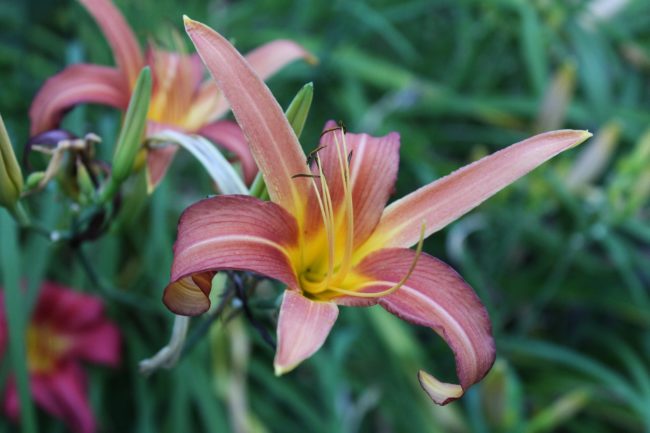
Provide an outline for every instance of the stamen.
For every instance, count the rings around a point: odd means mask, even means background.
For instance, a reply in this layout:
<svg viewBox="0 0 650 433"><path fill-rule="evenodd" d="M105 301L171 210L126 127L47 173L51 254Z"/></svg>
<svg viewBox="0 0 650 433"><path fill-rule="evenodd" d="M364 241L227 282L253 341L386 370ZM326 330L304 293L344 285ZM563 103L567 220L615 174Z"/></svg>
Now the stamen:
<svg viewBox="0 0 650 433"><path fill-rule="evenodd" d="M425 224L422 222L420 237L416 249L416 253L413 261L406 275L395 285L383 291L379 292L366 293L344 289L336 287L329 287L329 290L338 293L354 297L365 298L377 298L387 296L395 292L405 284L412 274L416 266L421 254L423 246L423 242L425 237ZM372 281L358 286L361 288L368 286L376 285L376 281Z"/></svg>
<svg viewBox="0 0 650 433"><path fill-rule="evenodd" d="M335 259L334 254L334 222L333 207L326 179L323 172L320 156L316 153L317 163L319 171L319 175L315 175L311 177L312 183L319 206L327 239L328 249L328 270L324 279L317 283L304 280L301 275L301 286L310 293L317 294L326 291L334 271L334 263ZM321 192L316 183L315 178L316 177L321 179Z"/></svg>
<svg viewBox="0 0 650 433"><path fill-rule="evenodd" d="M321 177L321 186L324 200L325 210L328 216L328 222L325 227L328 239L328 270L326 278L324 280L325 287L328 286L333 274L335 263L335 240L334 236L335 224L335 220L332 200L327 182L323 172L320 156L317 156L317 164L319 169L319 173Z"/></svg>
<svg viewBox="0 0 650 433"><path fill-rule="evenodd" d="M344 134L347 132L347 128L346 127L342 121L339 121L337 127L328 129L322 132L320 136L321 137L330 132L341 130Z"/></svg>
<svg viewBox="0 0 650 433"><path fill-rule="evenodd" d="M309 166L316 160L316 156L319 151L322 150L328 146L323 145L318 147L312 151L307 155L306 164Z"/></svg>
<svg viewBox="0 0 650 433"><path fill-rule="evenodd" d="M337 273L337 277L333 284L338 284L344 280L352 265L351 260L353 250L354 232L354 220L352 194L350 187L350 177L349 164L346 164L343 155L347 155L347 144L345 139L345 135L342 135L342 143L343 149L341 149L341 144L335 135L335 139L340 172L344 190L346 222L346 232L344 252L340 267Z"/></svg>

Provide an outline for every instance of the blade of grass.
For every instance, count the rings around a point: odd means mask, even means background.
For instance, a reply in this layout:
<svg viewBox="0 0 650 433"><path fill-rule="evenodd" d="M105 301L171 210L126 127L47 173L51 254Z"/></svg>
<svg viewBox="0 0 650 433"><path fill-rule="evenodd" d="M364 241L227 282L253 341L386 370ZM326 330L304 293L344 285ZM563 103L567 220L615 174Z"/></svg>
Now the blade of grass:
<svg viewBox="0 0 650 433"><path fill-rule="evenodd" d="M5 307L8 326L10 358L17 385L20 403L20 410L22 431L26 433L37 433L34 407L30 394L25 342L26 338L26 311L20 285L20 250L18 245L17 232L18 228L6 212L0 212L0 267L2 271L5 301Z"/></svg>

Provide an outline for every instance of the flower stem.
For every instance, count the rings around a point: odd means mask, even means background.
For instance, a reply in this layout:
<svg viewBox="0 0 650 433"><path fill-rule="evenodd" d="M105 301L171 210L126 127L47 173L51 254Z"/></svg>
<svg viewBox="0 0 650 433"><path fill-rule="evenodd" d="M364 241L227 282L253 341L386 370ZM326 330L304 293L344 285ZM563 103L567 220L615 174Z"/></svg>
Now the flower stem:
<svg viewBox="0 0 650 433"><path fill-rule="evenodd" d="M30 226L30 219L27 212L24 207L20 202L17 202L15 206L9 210L10 213L14 219L15 219L19 226L24 227Z"/></svg>

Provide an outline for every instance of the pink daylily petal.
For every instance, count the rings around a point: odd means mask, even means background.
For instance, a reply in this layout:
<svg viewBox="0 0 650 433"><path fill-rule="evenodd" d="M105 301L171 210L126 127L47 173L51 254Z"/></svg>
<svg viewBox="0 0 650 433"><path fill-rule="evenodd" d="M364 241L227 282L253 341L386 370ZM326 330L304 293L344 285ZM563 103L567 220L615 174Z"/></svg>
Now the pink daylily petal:
<svg viewBox="0 0 650 433"><path fill-rule="evenodd" d="M246 184L250 185L254 179L257 172L257 167L249 148L244 135L240 127L234 122L227 120L222 120L211 123L198 130L198 134L203 136L221 147L234 154L241 164L244 180Z"/></svg>
<svg viewBox="0 0 650 433"><path fill-rule="evenodd" d="M327 179L335 211L344 201L344 190L342 181L340 157L344 158L344 162L350 161L350 182L352 186L352 203L354 219L354 246L358 246L372 233L380 218L396 181L399 162L400 136L394 132L382 137L374 137L367 134L344 133L334 121L328 121L323 131L330 131L323 134L319 144L320 149L318 153L324 174ZM307 207L307 230L322 228L322 218L316 197L312 194ZM312 173L318 174L315 162L312 167Z"/></svg>
<svg viewBox="0 0 650 433"><path fill-rule="evenodd" d="M69 334L85 330L105 320L103 304L100 299L90 295L78 292L52 282L44 282L32 318L35 323L49 323L56 324L57 331L61 331Z"/></svg>
<svg viewBox="0 0 650 433"><path fill-rule="evenodd" d="M298 241L298 228L294 217L278 205L247 196L233 195L223 195L203 200L189 207L182 215L179 223L177 240L174 246L174 260L171 276L172 283L165 289L164 301L168 308L177 314L186 315L196 315L206 311L210 304L207 297L209 286L197 284L191 277L209 272L229 269L250 271L281 281L291 287L297 287L296 275L291 263Z"/></svg>
<svg viewBox="0 0 650 433"><path fill-rule="evenodd" d="M86 381L84 372L73 362L64 363L54 374L43 375L39 374L30 375L30 387L33 399L38 406L51 415L62 420L73 433L94 433L96 429L96 422L88 401L86 390ZM7 382L4 396L3 409L8 418L16 422L19 420L20 408L18 393L14 376L10 377Z"/></svg>
<svg viewBox="0 0 650 433"><path fill-rule="evenodd" d="M296 137L281 108L264 83L232 45L224 38L209 27L185 17L185 27L197 50L221 90L232 106L232 110L248 140L253 155L265 179L271 199L293 214L300 214L309 186L309 180L304 178L292 179L295 174L308 172L304 154Z"/></svg>
<svg viewBox="0 0 650 433"><path fill-rule="evenodd" d="M317 59L309 52L300 45L293 41L289 40L274 40L258 47L245 55L246 60L261 79L265 80L273 75L288 64L300 59L303 59L312 64L316 63Z"/></svg>
<svg viewBox="0 0 650 433"><path fill-rule="evenodd" d="M245 57L246 60L252 68L263 81L269 78L290 63L302 58L311 63L316 63L316 58L301 46L293 41L287 40L277 40L268 43L257 48L248 53ZM215 120L221 117L229 110L230 106L225 98L222 97L217 86L210 80L205 82L199 91L192 111L211 121Z"/></svg>
<svg viewBox="0 0 650 433"><path fill-rule="evenodd" d="M517 143L479 160L419 189L388 206L385 210L371 240L385 247L407 247L416 244L420 237L421 224L425 223L426 237L439 230L480 204L494 194L556 155L579 144L591 136L587 131L561 130L537 135Z"/></svg>
<svg viewBox="0 0 650 433"><path fill-rule="evenodd" d="M58 368L54 374L46 375L31 375L31 389L35 403L52 415L63 420L70 430L76 433L94 433L96 429L96 422L89 403L86 388L86 380L85 375L80 366L73 362L68 362Z"/></svg>
<svg viewBox="0 0 650 433"><path fill-rule="evenodd" d="M133 87L141 70L144 66L144 59L140 46L131 29L120 12L110 0L80 0L98 24L110 46L116 63L126 80L125 84Z"/></svg>
<svg viewBox="0 0 650 433"><path fill-rule="evenodd" d="M120 346L121 340L119 330L114 324L103 320L94 326L80 330L72 336L71 340L72 346L68 355L75 358L94 363L114 367L118 366L121 358L121 353Z"/></svg>
<svg viewBox="0 0 650 433"><path fill-rule="evenodd" d="M149 148L147 151L146 159L147 169L147 189L149 193L153 192L162 180L171 164L178 149L178 146L174 144L168 144L168 145Z"/></svg>
<svg viewBox="0 0 650 433"><path fill-rule="evenodd" d="M281 375L293 369L300 363L314 354L323 344L338 316L338 307L332 302L319 302L310 300L297 291L288 289L284 294L278 321L277 338L277 349L274 361L275 375Z"/></svg>
<svg viewBox="0 0 650 433"><path fill-rule="evenodd" d="M423 253L420 257L414 270L404 285L390 295L380 298L377 303L402 319L423 326L430 327L442 337L452 349L456 360L457 375L461 386L439 382L423 371L419 376L425 390L436 403L445 404L458 398L473 384L481 380L491 367L495 358L495 348L487 312L479 299L472 289L450 266L435 258ZM377 283L364 288L364 292L376 292L385 290L396 284L408 273L416 254L412 249L391 248L378 251L370 255L359 264L355 271Z"/></svg>
<svg viewBox="0 0 650 433"><path fill-rule="evenodd" d="M93 65L78 64L70 66L58 74L48 79L33 100L29 114L31 122L31 136L57 127L66 111L80 103L95 103L123 109L127 108L129 97L129 91L120 72L115 68Z"/></svg>

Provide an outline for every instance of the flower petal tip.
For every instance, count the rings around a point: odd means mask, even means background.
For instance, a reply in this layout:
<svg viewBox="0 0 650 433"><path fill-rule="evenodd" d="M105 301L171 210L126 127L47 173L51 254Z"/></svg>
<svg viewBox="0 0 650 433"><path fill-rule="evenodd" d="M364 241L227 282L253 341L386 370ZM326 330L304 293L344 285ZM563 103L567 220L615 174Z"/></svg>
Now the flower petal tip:
<svg viewBox="0 0 650 433"><path fill-rule="evenodd" d="M593 135L590 131L586 130L580 130L582 131L577 131L580 133L578 141L577 140L574 146L574 147L579 145L581 144L585 141L593 136Z"/></svg>
<svg viewBox="0 0 650 433"><path fill-rule="evenodd" d="M463 389L460 385L445 383L438 380L436 378L422 370L418 371L418 379L423 389L434 402L439 405L444 405L461 397L464 393Z"/></svg>
<svg viewBox="0 0 650 433"><path fill-rule="evenodd" d="M276 377L278 377L290 372L291 371L298 365L281 365L277 363L274 363L274 373Z"/></svg>
<svg viewBox="0 0 650 433"><path fill-rule="evenodd" d="M201 24L197 21L193 20L186 15L184 13L183 17L183 21L185 29L188 31L200 25Z"/></svg>

